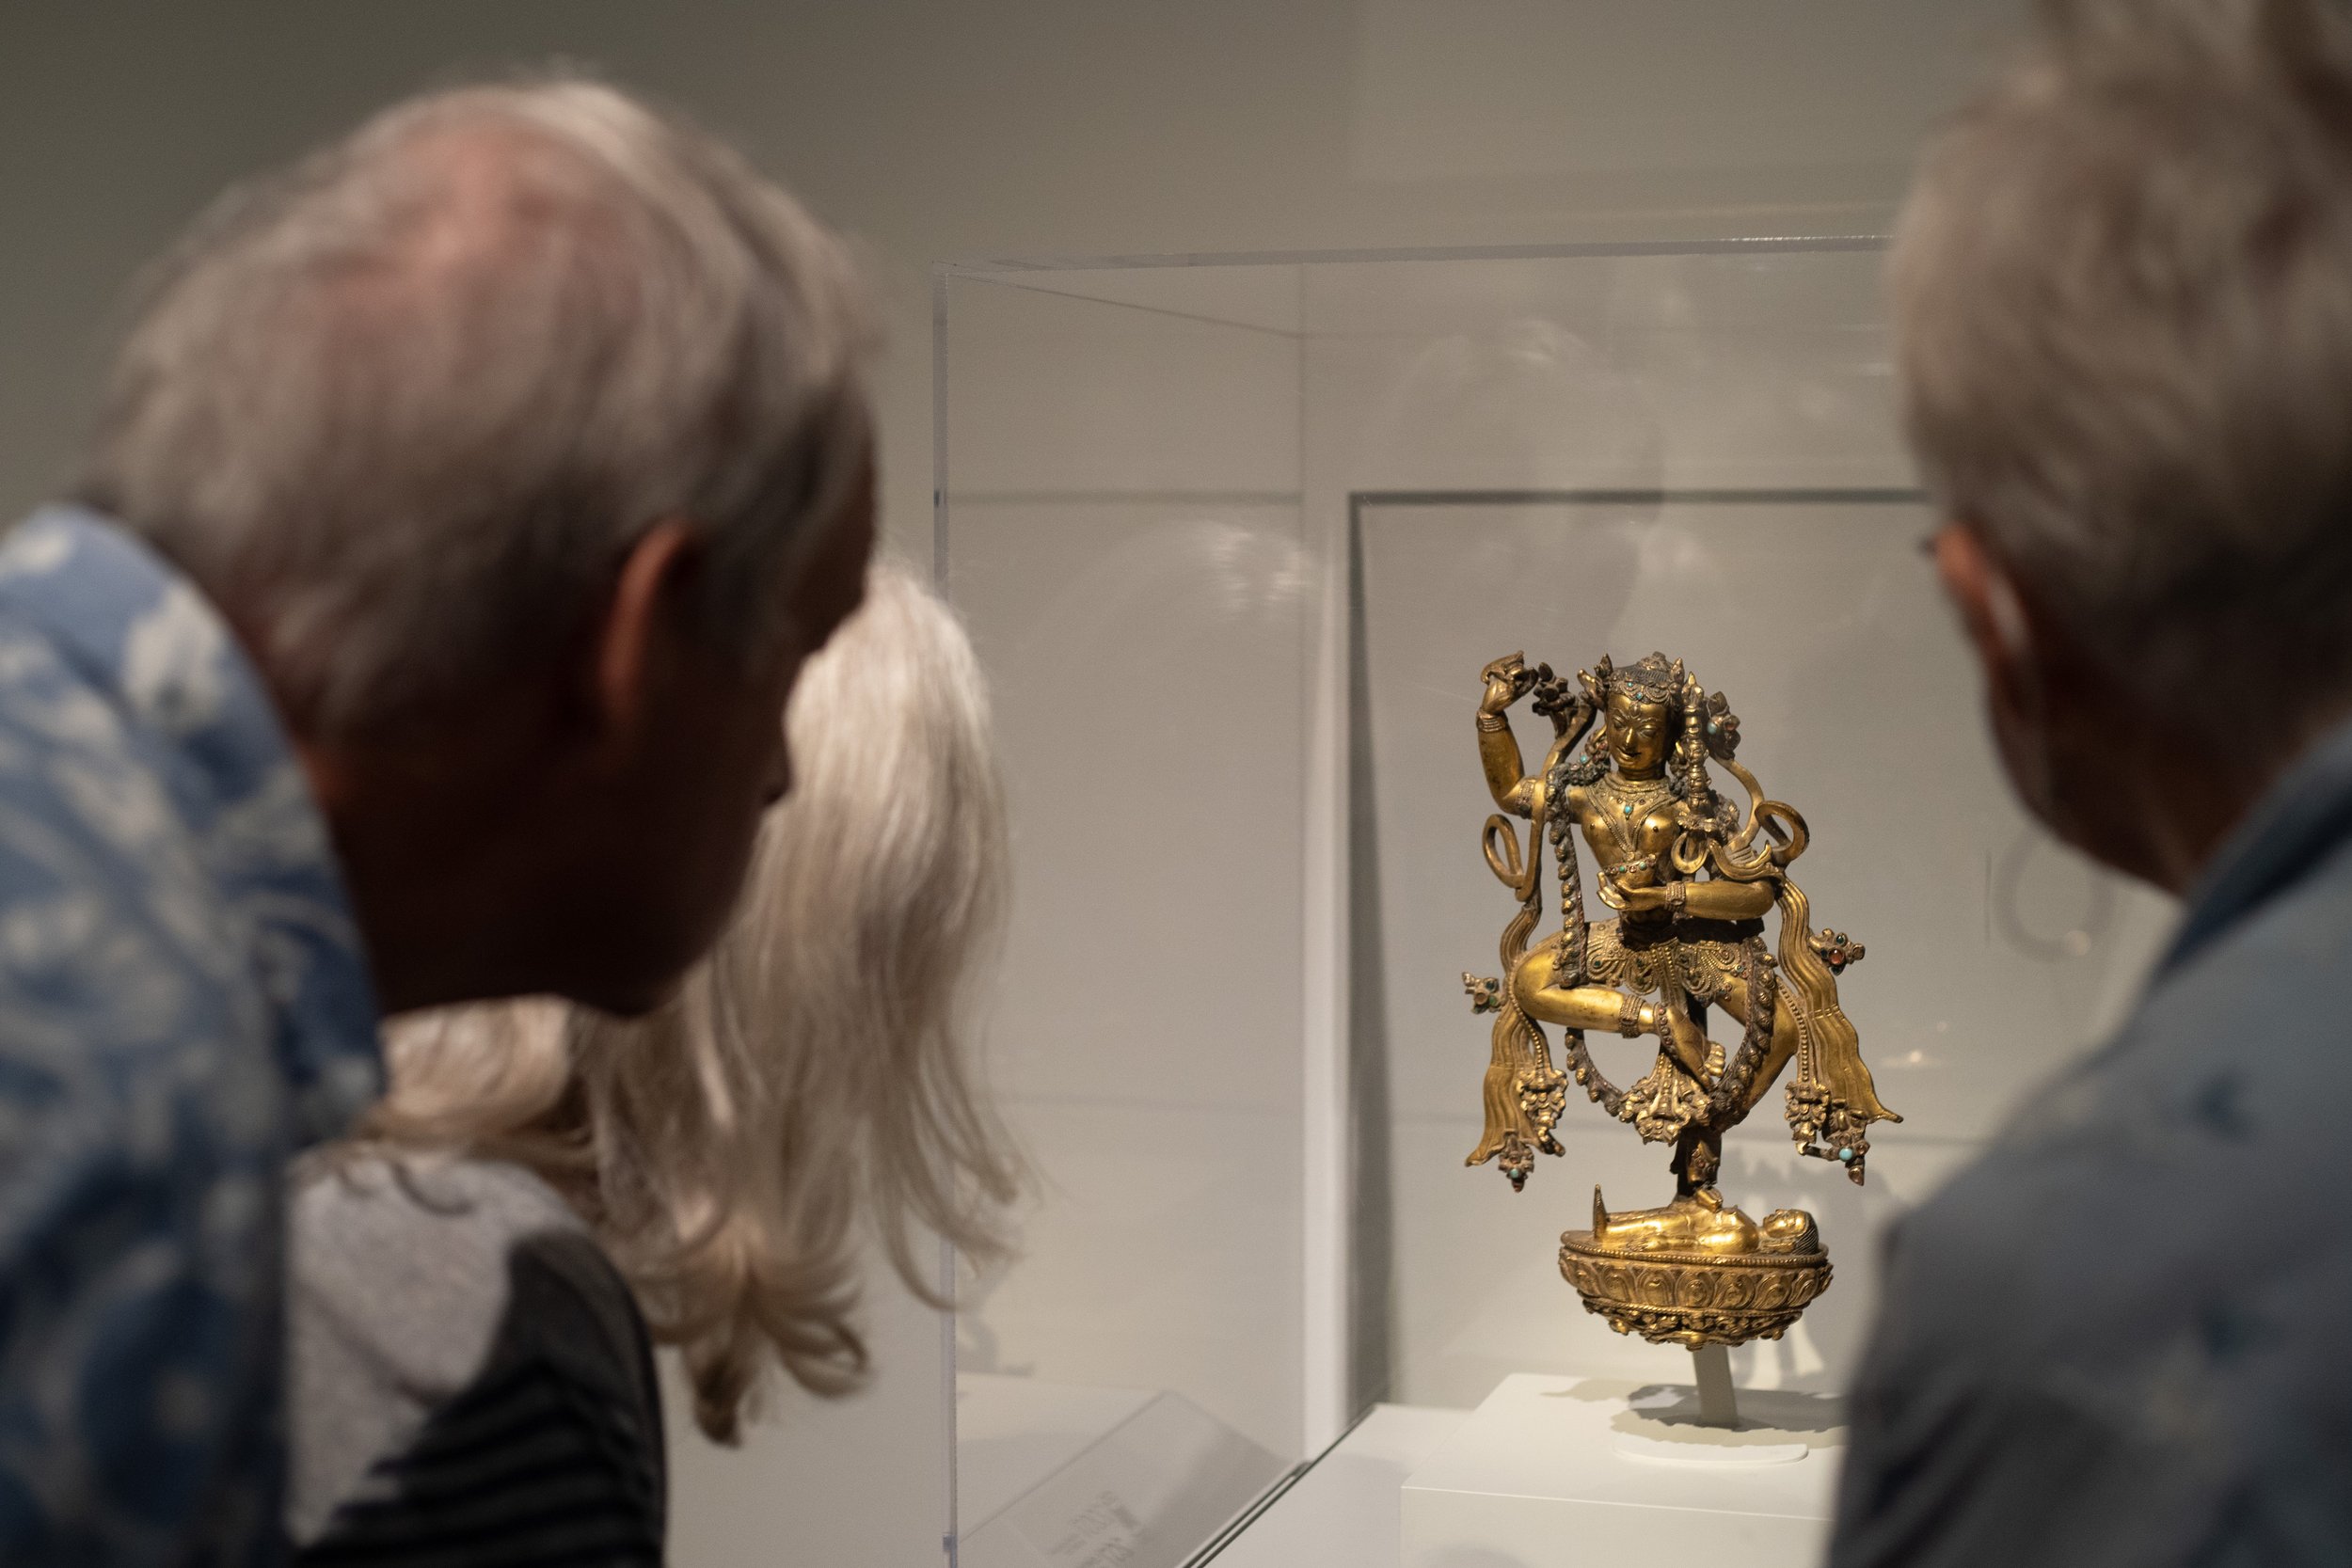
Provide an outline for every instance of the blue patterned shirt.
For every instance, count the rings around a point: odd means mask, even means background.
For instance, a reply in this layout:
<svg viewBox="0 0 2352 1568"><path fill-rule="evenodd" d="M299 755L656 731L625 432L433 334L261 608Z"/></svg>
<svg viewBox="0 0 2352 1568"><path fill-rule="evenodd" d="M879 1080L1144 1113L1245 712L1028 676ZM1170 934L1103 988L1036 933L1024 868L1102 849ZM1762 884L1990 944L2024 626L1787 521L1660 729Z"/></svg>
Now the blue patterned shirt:
<svg viewBox="0 0 2352 1568"><path fill-rule="evenodd" d="M324 823L262 683L215 611L143 544L93 513L53 507L0 541L0 1562L22 1564L265 1563L280 1553L283 1166L294 1150L340 1132L381 1086L374 998Z"/></svg>

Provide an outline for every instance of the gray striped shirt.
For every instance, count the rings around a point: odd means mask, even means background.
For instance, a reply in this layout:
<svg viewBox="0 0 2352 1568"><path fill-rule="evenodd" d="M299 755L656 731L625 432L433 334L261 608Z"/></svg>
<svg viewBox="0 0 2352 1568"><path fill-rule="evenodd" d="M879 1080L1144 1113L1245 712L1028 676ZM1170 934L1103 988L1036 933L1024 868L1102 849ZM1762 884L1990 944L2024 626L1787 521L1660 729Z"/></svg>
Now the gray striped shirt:
<svg viewBox="0 0 2352 1568"><path fill-rule="evenodd" d="M287 1522L303 1563L650 1564L661 1561L664 1481L658 1391L644 1323L627 1286L567 1205L532 1173L505 1163L434 1157L368 1156L299 1173L292 1195L289 1350L290 1451Z"/></svg>

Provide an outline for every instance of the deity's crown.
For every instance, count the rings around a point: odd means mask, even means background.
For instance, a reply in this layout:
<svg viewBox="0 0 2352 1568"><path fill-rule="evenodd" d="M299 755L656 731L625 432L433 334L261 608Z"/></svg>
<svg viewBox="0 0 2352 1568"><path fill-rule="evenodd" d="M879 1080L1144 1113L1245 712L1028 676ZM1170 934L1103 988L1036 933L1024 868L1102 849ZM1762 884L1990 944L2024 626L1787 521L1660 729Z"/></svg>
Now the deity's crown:
<svg viewBox="0 0 2352 1568"><path fill-rule="evenodd" d="M1580 672L1579 679L1594 702L1602 704L1613 691L1623 691L1644 702L1673 707L1680 706L1686 676L1681 660L1670 660L1661 652L1653 652L1621 670L1605 654L1590 672Z"/></svg>

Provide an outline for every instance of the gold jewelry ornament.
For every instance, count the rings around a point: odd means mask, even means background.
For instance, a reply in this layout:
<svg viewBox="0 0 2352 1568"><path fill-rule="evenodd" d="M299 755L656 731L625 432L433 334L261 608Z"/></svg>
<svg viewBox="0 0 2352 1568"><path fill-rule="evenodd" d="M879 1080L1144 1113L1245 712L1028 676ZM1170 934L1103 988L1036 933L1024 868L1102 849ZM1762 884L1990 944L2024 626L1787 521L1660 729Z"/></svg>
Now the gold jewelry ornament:
<svg viewBox="0 0 2352 1568"><path fill-rule="evenodd" d="M1788 1209L1753 1221L1715 1189L1723 1133L1744 1118L1790 1068L1785 1116L1800 1152L1837 1163L1857 1184L1865 1180L1870 1124L1902 1119L1880 1102L1836 980L1865 950L1843 932L1812 930L1808 900L1786 872L1810 842L1806 822L1791 806L1767 798L1737 757L1739 721L1721 693L1708 694L1680 661L1654 653L1622 670L1605 657L1570 684L1512 654L1482 671L1492 707L1476 721L1482 765L1499 813L1484 828L1487 862L1519 906L1502 933L1499 979L1464 975L1477 1010L1496 1013L1484 1085L1485 1133L1466 1163L1498 1161L1516 1190L1524 1187L1536 1152L1562 1152L1553 1132L1570 1078L1608 1115L1673 1148L1677 1196L1662 1208L1611 1213L1597 1188L1592 1228L1564 1233L1559 1266L1590 1309L1622 1331L1692 1348L1779 1337L1830 1282L1830 1262L1811 1215ZM1660 1037L1653 1070L1622 1091L1591 1060L1587 1030ZM1506 708L1532 691L1553 734L1540 768L1527 771ZM1587 921L1577 853L1580 839L1603 864L1597 891L1618 918ZM1547 841L1560 890L1561 928L1539 941ZM1719 1006L1743 1032L1730 1051L1706 1037L1709 1008ZM1725 770L1746 792L1744 812L1715 792L1709 768ZM1545 1024L1560 1029L1568 1071L1554 1069ZM1777 958L1766 946L1766 916L1778 914Z"/></svg>

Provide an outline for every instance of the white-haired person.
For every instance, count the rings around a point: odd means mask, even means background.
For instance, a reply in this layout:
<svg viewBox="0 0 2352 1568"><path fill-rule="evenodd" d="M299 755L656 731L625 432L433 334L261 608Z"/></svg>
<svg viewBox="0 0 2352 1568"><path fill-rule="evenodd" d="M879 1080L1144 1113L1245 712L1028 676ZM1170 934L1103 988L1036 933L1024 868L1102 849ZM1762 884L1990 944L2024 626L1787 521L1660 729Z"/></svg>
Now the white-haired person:
<svg viewBox="0 0 2352 1568"><path fill-rule="evenodd" d="M405 1020L390 1032L390 1092L353 1139L315 1153L300 1171L293 1202L290 1528L304 1562L653 1563L661 1560L662 1432L645 1333L678 1347L703 1432L731 1442L767 1366L824 1395L853 1387L867 1360L851 1321L860 1245L876 1240L913 1291L936 1299L927 1239L943 1234L980 1259L994 1255L1012 1175L963 1056L968 1007L991 953L1006 890L1006 828L981 678L952 611L901 569L877 566L863 607L806 669L788 708L796 785L769 815L739 914L674 1003L634 1021L548 1002L485 1005Z"/></svg>
<svg viewBox="0 0 2352 1568"><path fill-rule="evenodd" d="M547 992L626 1012L657 1005L714 940L735 900L761 813L789 780L779 713L801 665L857 603L873 532L871 420L862 375L867 306L841 245L729 149L607 87L556 80L449 91L396 106L288 170L230 192L154 274L129 328L72 504L42 510L0 541L0 1559L12 1566L274 1561L282 1548L284 1169L298 1150L342 1135L380 1091L379 1016L470 1000Z"/></svg>
<svg viewBox="0 0 2352 1568"><path fill-rule="evenodd" d="M2352 1055L2344 1021L2352 946L2352 8L2344 0L2080 0L2048 6L2026 54L1932 148L1899 228L1891 264L1900 383L1913 443L1944 517L1934 554L1982 668L1994 733L2017 794L2052 830L2088 854L2184 897L2185 920L2115 1037L2037 1090L2023 1122L1894 1229L1878 1322L1860 1372L1831 1562L1838 1568L2344 1564L2352 1560L2352 1232L2333 1196L2352 1148Z"/></svg>

